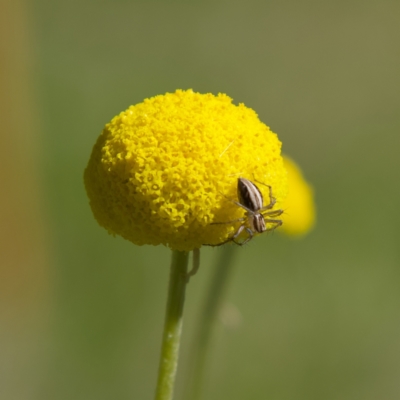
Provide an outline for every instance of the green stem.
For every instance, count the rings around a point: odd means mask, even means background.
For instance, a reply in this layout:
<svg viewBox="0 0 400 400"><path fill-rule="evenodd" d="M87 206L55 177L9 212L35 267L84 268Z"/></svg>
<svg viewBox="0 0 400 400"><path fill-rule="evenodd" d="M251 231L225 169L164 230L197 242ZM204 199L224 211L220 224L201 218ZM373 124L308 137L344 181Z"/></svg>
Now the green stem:
<svg viewBox="0 0 400 400"><path fill-rule="evenodd" d="M196 400L200 399L206 368L209 344L213 327L224 296L228 280L232 272L233 261L235 253L234 245L223 246L223 247L214 272L198 324L197 335L194 344L192 358L193 362L192 373L188 380L189 384L186 399Z"/></svg>
<svg viewBox="0 0 400 400"><path fill-rule="evenodd" d="M161 352L155 400L172 400L178 361L179 349L181 335L184 303L187 278L188 252L173 251L172 258L168 296Z"/></svg>

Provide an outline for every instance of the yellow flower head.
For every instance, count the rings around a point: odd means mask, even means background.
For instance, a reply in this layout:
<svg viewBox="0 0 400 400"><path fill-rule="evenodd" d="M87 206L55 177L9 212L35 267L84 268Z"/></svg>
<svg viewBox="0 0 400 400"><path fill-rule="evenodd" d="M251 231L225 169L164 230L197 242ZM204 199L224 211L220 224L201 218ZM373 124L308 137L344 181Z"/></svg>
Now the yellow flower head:
<svg viewBox="0 0 400 400"><path fill-rule="evenodd" d="M285 212L282 216L283 223L282 228L284 233L291 235L301 235L306 233L311 230L315 222L315 214L316 214L312 187L305 180L300 169L295 162L286 156L283 156L284 164L288 172L288 195L284 203L283 208Z"/></svg>
<svg viewBox="0 0 400 400"><path fill-rule="evenodd" d="M277 202L274 208L280 208L287 192L287 176L280 153L281 144L276 135L259 120L256 113L242 104L234 105L228 96L196 93L191 90L175 92L157 96L130 107L107 124L94 147L84 176L86 188L94 215L98 222L112 234L117 234L136 244L168 245L172 250L189 251L204 244L218 245L235 233L241 223L215 224L211 222L225 222L244 217L245 210L227 199L237 200L237 182L239 177L255 180L271 186ZM268 187L260 185L264 198L268 198Z"/></svg>

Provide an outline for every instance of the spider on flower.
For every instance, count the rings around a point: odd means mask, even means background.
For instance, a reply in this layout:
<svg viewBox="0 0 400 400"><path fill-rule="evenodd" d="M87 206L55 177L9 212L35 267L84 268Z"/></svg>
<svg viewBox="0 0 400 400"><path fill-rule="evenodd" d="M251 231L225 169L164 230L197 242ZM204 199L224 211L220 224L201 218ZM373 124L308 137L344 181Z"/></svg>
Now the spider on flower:
<svg viewBox="0 0 400 400"><path fill-rule="evenodd" d="M282 220L273 218L282 215L283 210L272 210L276 202L276 200L272 193L272 186L263 184L269 188L269 204L264 206L264 200L261 192L257 186L250 180L243 178L238 178L237 190L238 196L238 201L227 198L229 200L246 211L245 216L241 218L225 222L214 222L211 224L228 224L242 222L235 234L226 240L216 245L217 246L222 245L228 242L232 241L236 244L241 246L247 243L253 238L256 233L262 233L266 231L271 231L282 225ZM247 232L248 236L245 240L241 241L236 240L244 230ZM267 227L266 223L274 225L268 229Z"/></svg>

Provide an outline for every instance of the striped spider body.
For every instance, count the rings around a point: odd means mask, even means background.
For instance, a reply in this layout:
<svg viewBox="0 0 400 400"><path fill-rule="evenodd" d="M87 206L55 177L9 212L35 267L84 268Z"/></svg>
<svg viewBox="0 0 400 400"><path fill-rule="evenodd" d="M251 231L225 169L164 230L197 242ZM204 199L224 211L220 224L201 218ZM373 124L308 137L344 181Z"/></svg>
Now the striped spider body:
<svg viewBox="0 0 400 400"><path fill-rule="evenodd" d="M272 210L276 202L276 200L272 193L272 189L270 185L266 185L269 189L269 203L264 206L264 200L261 192L255 184L249 180L244 178L239 178L237 187L238 201L228 199L246 211L245 216L242 218L231 221L221 223L219 222L212 224L227 224L241 222L241 224L233 236L218 245L221 245L231 241L238 245L243 245L250 241L256 233L261 233L273 230L282 225L282 220L274 218L283 214L283 210ZM238 241L237 239L244 230L248 236L244 241ZM272 224L272 227L267 228L267 223Z"/></svg>

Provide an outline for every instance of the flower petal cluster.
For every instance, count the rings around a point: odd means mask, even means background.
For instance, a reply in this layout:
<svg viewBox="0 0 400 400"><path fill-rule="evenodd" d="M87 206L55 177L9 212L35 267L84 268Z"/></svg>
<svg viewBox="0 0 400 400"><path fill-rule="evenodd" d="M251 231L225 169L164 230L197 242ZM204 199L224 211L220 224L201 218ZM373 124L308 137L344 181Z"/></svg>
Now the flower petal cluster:
<svg viewBox="0 0 400 400"><path fill-rule="evenodd" d="M93 213L98 222L112 234L117 234L138 245L165 245L174 250L189 251L204 244L217 245L233 235L240 224L236 223L211 224L215 222L227 222L244 216L245 211L230 200L237 200L237 179L241 177L271 185L277 202L274 208L280 208L287 194L287 175L280 152L281 144L276 135L260 120L255 112L242 104L234 105L226 94L201 94L190 90L174 92L153 97L129 108L115 117L105 127L94 147L84 175L85 185ZM268 187L260 185L264 198L268 198Z"/></svg>
<svg viewBox="0 0 400 400"><path fill-rule="evenodd" d="M282 232L290 235L297 236L305 234L313 228L316 216L316 212L314 200L313 190L310 184L305 179L298 165L292 160L286 156L283 155L284 165L288 173L288 195L284 203L283 208L285 212L282 216L283 223L282 228Z"/></svg>

